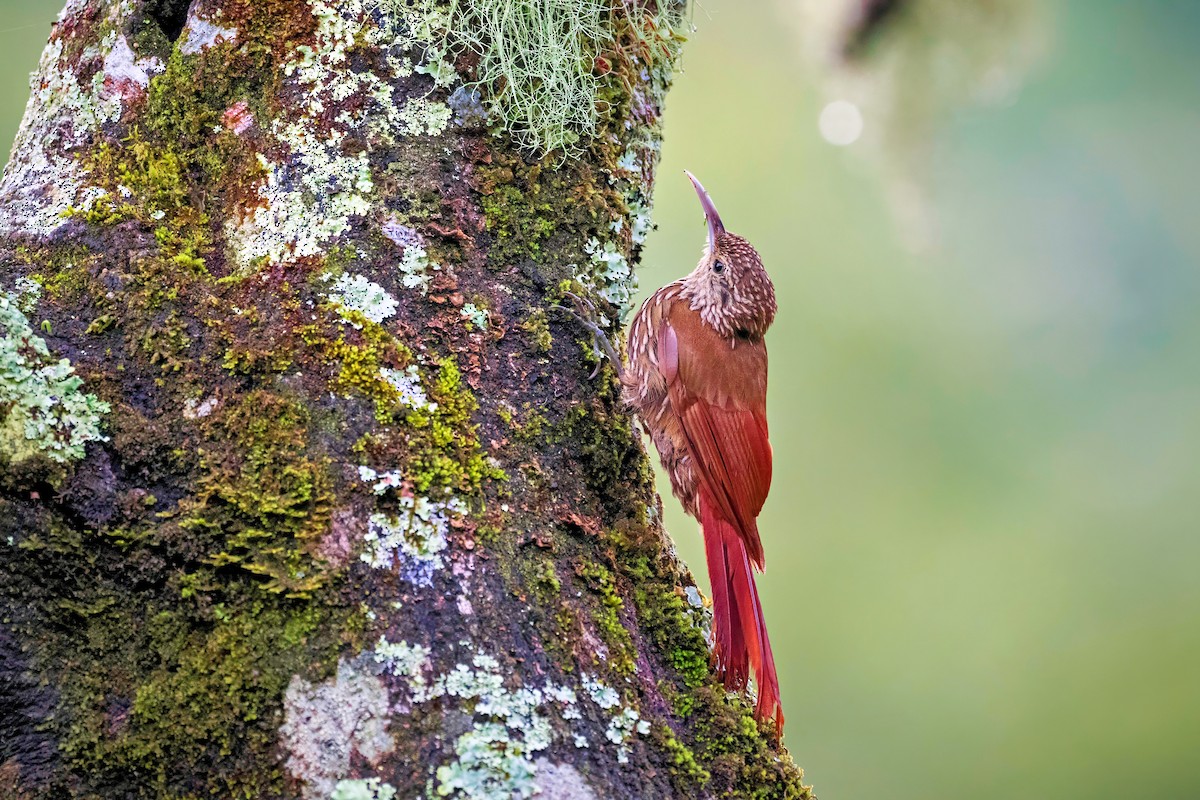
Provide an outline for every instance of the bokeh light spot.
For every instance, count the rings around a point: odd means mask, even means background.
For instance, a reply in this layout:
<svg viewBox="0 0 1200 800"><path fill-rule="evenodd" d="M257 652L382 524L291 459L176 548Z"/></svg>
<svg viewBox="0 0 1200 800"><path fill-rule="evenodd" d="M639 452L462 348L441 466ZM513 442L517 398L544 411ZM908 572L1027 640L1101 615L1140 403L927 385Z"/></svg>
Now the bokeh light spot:
<svg viewBox="0 0 1200 800"><path fill-rule="evenodd" d="M820 114L818 122L820 133L827 142L837 146L848 146L858 140L863 132L864 122L861 112L855 104L845 100L837 100L826 105Z"/></svg>

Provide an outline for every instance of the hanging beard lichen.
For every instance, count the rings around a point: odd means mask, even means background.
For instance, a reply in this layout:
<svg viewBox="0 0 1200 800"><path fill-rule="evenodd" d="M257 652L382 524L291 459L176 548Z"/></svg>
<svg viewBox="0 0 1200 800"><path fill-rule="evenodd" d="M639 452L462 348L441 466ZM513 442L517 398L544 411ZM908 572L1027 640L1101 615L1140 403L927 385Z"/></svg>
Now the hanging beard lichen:
<svg viewBox="0 0 1200 800"><path fill-rule="evenodd" d="M416 6L424 6L423 22L441 34L438 57L429 63L443 64L442 55L471 57L476 78L469 86L483 94L490 120L512 136L523 147L542 153L559 151L568 156L577 156L587 140L595 136L606 105L602 90L607 81L622 80L616 61L627 61L634 72L672 68L682 39L677 30L685 3L673 0L644 3L637 0L543 0L515 3L505 0L451 0L444 7L432 0L417 0ZM394 20L413 17L412 0L380 0L384 13Z"/></svg>

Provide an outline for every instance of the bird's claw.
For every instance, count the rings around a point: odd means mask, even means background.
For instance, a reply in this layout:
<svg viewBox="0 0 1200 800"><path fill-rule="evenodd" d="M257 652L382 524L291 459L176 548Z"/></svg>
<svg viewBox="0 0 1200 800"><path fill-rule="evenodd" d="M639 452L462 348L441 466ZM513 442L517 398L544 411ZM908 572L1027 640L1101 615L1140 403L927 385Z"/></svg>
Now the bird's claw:
<svg viewBox="0 0 1200 800"><path fill-rule="evenodd" d="M596 309L592 302L571 292L564 292L565 296L570 298L575 308L571 308L560 304L554 304L552 308L562 311L572 316L578 323L592 334L592 347L598 363L589 378L594 379L600 372L604 357L608 358L620 376L623 370L620 358L610 339L599 323L595 321Z"/></svg>

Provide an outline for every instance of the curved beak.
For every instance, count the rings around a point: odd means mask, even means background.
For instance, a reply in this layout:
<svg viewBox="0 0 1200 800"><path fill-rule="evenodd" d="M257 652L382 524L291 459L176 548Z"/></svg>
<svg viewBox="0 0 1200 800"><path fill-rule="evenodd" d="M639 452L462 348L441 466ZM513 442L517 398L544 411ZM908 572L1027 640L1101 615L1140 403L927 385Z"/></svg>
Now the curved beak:
<svg viewBox="0 0 1200 800"><path fill-rule="evenodd" d="M695 188L706 217L708 232L708 244L710 253L714 251L717 236L726 231L715 206L709 195L702 185L693 174L685 170L685 173Z"/></svg>

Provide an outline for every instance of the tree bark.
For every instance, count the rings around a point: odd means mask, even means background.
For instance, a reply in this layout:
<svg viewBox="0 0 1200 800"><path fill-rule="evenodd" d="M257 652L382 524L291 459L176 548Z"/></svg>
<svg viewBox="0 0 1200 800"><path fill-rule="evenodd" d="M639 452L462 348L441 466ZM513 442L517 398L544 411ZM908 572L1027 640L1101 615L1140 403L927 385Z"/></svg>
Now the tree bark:
<svg viewBox="0 0 1200 800"><path fill-rule="evenodd" d="M586 294L615 329L629 305L660 139L659 114L680 42L681 7L635 0L449 4L376 0L71 0L54 27L0 193L0 796L22 798L509 798L810 797L800 771L740 697L727 694L709 666L706 610L662 528L652 471L608 365L598 366L586 331L554 308L568 290Z"/></svg>

